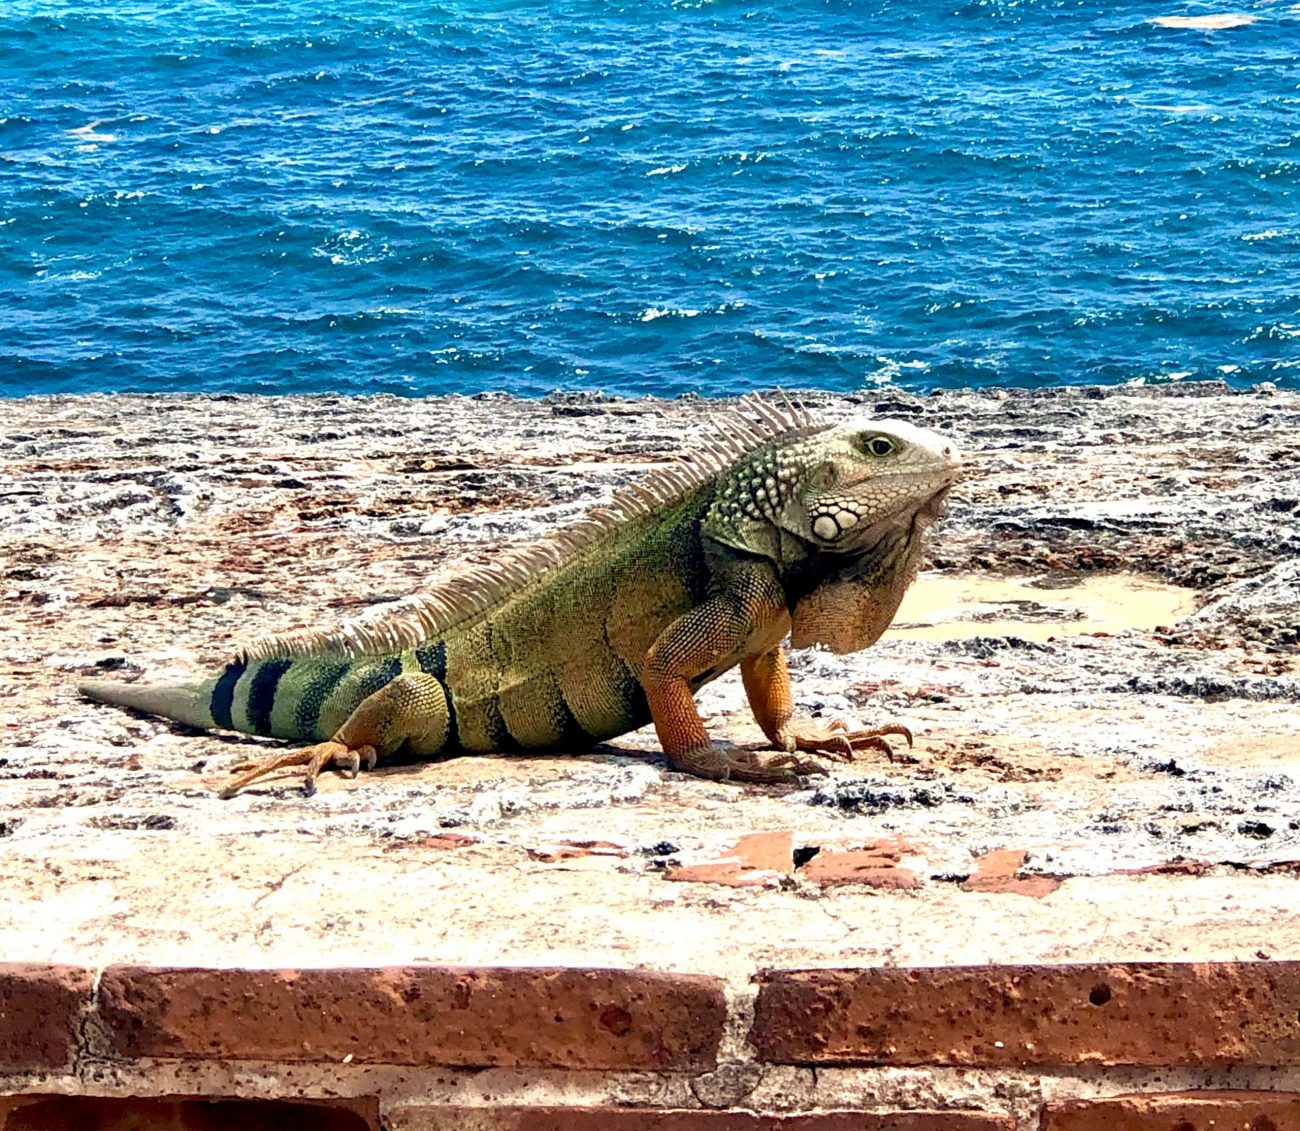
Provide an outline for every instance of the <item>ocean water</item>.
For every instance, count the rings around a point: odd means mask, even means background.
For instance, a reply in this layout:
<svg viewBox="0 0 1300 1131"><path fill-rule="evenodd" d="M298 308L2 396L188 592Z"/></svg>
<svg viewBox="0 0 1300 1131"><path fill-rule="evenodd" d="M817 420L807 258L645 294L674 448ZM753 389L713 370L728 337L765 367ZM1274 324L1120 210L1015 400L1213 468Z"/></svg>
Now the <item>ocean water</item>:
<svg viewBox="0 0 1300 1131"><path fill-rule="evenodd" d="M429 393L589 388L628 394L726 393L773 385L850 390L890 383L912 388L1207 378L1300 385L1300 4L1293 0L877 0L873 3L628 0L624 3L204 2L0 2L0 392L237 390Z"/></svg>

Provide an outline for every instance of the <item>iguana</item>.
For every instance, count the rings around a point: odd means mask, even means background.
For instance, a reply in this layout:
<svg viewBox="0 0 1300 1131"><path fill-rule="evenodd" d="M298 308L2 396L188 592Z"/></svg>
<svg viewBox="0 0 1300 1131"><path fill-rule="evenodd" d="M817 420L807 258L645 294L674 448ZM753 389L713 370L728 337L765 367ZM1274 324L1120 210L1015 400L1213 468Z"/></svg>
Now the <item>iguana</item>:
<svg viewBox="0 0 1300 1131"><path fill-rule="evenodd" d="M706 778L769 783L826 771L804 751L843 756L911 733L898 724L863 730L796 717L782 639L791 634L796 647L820 641L841 652L865 648L885 630L918 568L923 537L960 472L960 457L952 441L902 421L859 419L838 426L749 397L748 412L716 422L692 453L616 494L610 504L551 538L332 630L299 629L255 640L211 677L184 685L148 686L97 680L80 683L82 695L190 724L314 743L239 767L223 798L277 768L306 765L306 793L326 766L355 773L398 751L422 758L454 752L571 751L653 723L670 767ZM710 742L692 697L697 688L737 665L756 721L776 752L719 749Z"/></svg>

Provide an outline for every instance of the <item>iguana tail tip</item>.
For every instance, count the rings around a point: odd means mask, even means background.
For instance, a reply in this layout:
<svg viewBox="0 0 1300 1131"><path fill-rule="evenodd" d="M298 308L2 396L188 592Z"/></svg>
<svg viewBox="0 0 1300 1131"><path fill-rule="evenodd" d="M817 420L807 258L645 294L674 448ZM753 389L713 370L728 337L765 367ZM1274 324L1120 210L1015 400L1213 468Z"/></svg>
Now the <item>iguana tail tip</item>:
<svg viewBox="0 0 1300 1131"><path fill-rule="evenodd" d="M209 728L214 725L206 695L201 694L202 686L177 686L137 684L105 680L91 679L78 682L77 689L82 696L101 703L128 708L168 718L201 728Z"/></svg>

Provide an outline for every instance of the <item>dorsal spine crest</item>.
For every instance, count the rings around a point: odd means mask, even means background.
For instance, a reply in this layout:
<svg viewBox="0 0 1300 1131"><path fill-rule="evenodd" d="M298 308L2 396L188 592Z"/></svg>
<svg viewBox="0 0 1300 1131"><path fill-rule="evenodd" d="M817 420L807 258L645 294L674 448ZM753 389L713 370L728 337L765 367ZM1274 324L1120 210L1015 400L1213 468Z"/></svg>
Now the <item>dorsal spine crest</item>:
<svg viewBox="0 0 1300 1131"><path fill-rule="evenodd" d="M432 590L387 604L328 631L300 629L255 639L239 650L236 658L245 662L279 657L380 655L415 648L485 613L538 579L548 570L560 566L633 521L671 508L714 478L766 446L810 436L829 427L786 399L784 411L753 394L741 400L741 409L713 421L713 435L696 440L697 446L674 462L617 491L610 503L542 540L504 554L495 562L465 570Z"/></svg>

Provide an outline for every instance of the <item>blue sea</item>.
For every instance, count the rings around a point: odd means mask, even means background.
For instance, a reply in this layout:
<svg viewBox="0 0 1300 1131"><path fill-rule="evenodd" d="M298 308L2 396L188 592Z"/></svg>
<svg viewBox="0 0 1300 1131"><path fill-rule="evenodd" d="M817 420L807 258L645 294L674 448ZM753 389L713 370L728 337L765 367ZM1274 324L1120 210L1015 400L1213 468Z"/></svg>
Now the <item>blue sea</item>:
<svg viewBox="0 0 1300 1131"><path fill-rule="evenodd" d="M1300 4L1295 0L950 0L493 3L101 0L94 4L0 1L0 391L513 392L590 389L627 394L729 393L774 385L842 390L1207 379L1300 386Z"/></svg>

